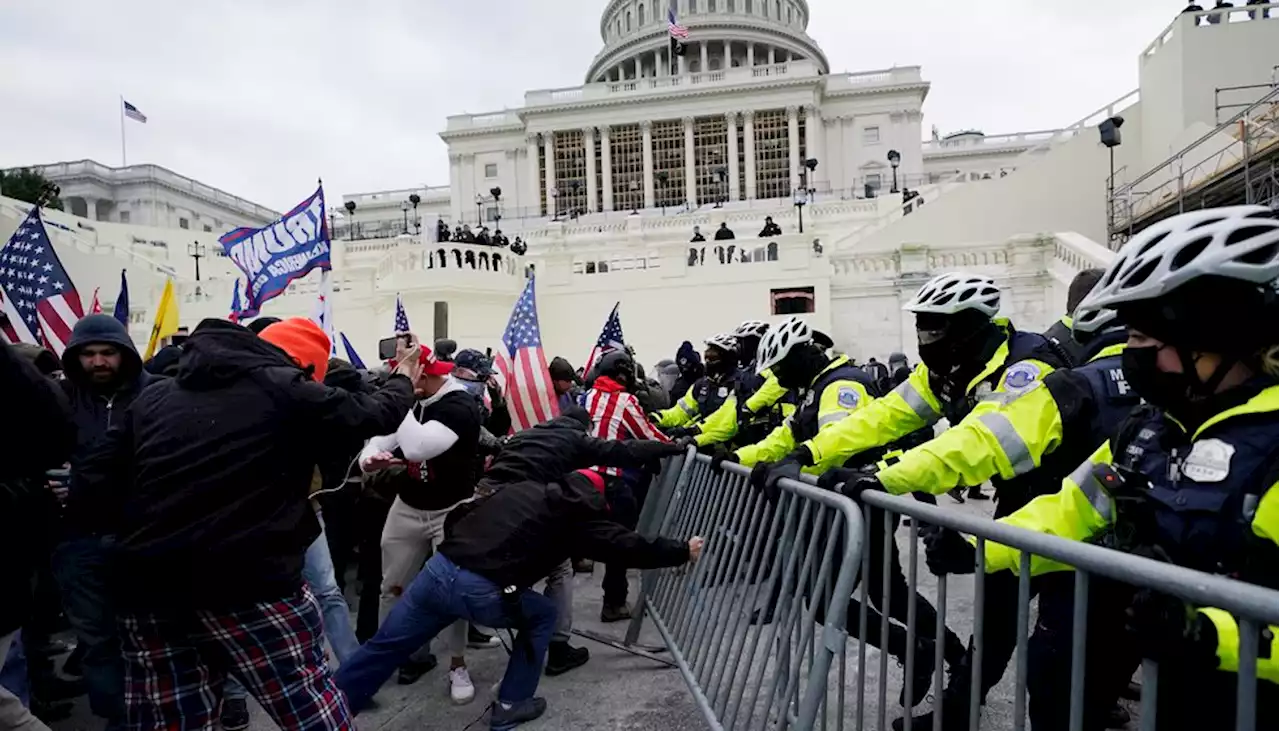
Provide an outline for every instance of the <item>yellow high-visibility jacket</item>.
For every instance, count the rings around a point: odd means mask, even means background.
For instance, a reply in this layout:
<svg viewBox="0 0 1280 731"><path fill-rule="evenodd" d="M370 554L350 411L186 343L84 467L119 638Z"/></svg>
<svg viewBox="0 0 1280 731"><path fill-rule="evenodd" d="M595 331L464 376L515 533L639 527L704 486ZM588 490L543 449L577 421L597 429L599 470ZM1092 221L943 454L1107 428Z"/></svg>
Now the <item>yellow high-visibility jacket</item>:
<svg viewBox="0 0 1280 731"><path fill-rule="evenodd" d="M1095 466L1113 463L1112 443L1107 442L1065 480L1059 493L1037 497L1019 510L1000 520L1006 524L1077 541L1090 540L1112 526L1116 518L1114 501L1103 482L1094 472ZM1257 453L1259 448L1222 441L1229 438L1213 427L1226 424L1236 417L1277 412L1280 408L1280 388L1271 386L1241 405L1225 410L1202 424L1192 435L1191 447L1181 469L1185 475L1189 465L1198 464L1196 443L1210 443L1205 452L1205 465L1197 468L1211 474L1207 481L1194 483L1199 487L1221 485L1225 491L1230 480L1230 464L1246 459L1250 451ZM1280 550L1280 485L1272 482L1262 493L1250 523L1251 533ZM1238 668L1239 631L1235 619L1228 613L1218 608L1202 607L1197 609L1212 621L1217 631L1219 667L1232 672ZM985 566L988 573L1003 570L1018 571L1021 551L988 540L985 544ZM1273 626L1271 651L1258 659L1258 676L1280 683L1280 628ZM1031 556L1030 563L1032 575L1071 569L1064 564L1039 556ZM1261 428L1269 431L1272 444L1276 440L1277 424L1272 421ZM1165 416L1170 428L1182 429L1174 420ZM1149 475L1153 481L1169 479L1167 475ZM1128 446L1120 454L1127 454Z"/></svg>
<svg viewBox="0 0 1280 731"><path fill-rule="evenodd" d="M969 416L929 441L905 452L896 461L882 462L877 477L891 495L918 492L941 494L958 486L979 485L993 477L1009 480L1041 467L1044 458L1058 450L1064 437L1064 413L1071 415L1067 419L1085 421L1084 429L1076 428L1073 433L1088 432L1088 424L1099 410L1110 410L1121 419L1137 402L1136 395L1112 399L1121 403L1095 403L1090 413L1082 413L1078 387L1055 389L1048 386L1056 380L1062 384L1077 380L1085 381L1081 386L1087 394L1089 386L1083 374L1073 370L1056 370L1012 399L999 398L980 402ZM1103 348L1082 368L1120 367L1118 358L1124 344L1114 344ZM1057 477L1109 435L1104 431L1091 443L1077 447L1073 460L1063 465L1059 459ZM1072 398L1073 403L1059 404L1058 397Z"/></svg>
<svg viewBox="0 0 1280 731"><path fill-rule="evenodd" d="M888 444L921 428L932 424L944 417L944 407L930 385L930 374L925 364L920 364L897 388L858 413L856 417L844 420L835 428L823 430L803 444L809 449L815 463L840 465L861 452ZM1010 334L989 360L980 373L970 381L965 392L966 399L974 405L970 408L950 409L953 415L963 414L962 420L953 418L952 429L964 425L954 445L964 452L979 452L999 440L982 421L982 415L997 411L1001 404L1031 389L1045 376L1054 370L1054 366L1039 357L1050 357L1042 337L1013 331L1007 320L997 317L995 322ZM924 484L913 489L924 489Z"/></svg>
<svg viewBox="0 0 1280 731"><path fill-rule="evenodd" d="M739 449L735 453L740 463L749 467L759 462L770 462L779 460L795 449L798 435L803 438L811 434L836 427L848 418L870 406L875 399L860 378L870 378L849 364L847 356L838 356L811 383L808 397L784 422L760 442ZM805 468L805 473L820 474L830 468L843 464L843 460L836 462L828 460ZM829 374L841 369L841 377L832 378ZM821 392L815 392L813 386L818 386Z"/></svg>
<svg viewBox="0 0 1280 731"><path fill-rule="evenodd" d="M729 442L736 436L738 429L738 412L736 396L731 396L714 413L706 417L700 425L701 432L694 438L698 447ZM747 399L747 409L754 414L771 407L787 394L787 390L780 385L771 371L766 370L764 382L757 391ZM785 415L794 410L794 406L785 403L782 407Z"/></svg>

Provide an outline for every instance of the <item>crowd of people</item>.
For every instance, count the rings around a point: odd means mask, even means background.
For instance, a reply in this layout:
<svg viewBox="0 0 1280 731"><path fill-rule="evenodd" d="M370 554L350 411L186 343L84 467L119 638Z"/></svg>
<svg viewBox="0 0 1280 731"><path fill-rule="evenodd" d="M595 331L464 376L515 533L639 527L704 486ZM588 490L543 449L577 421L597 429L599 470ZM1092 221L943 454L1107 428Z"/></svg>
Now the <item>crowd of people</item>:
<svg viewBox="0 0 1280 731"><path fill-rule="evenodd" d="M629 347L607 350L586 371L557 356L548 365L559 416L514 433L503 386L488 353L398 333L395 358L368 372L331 357L328 337L311 320L261 317L245 325L208 319L145 365L122 324L103 314L81 318L61 358L41 348L0 345L0 379L15 421L0 462L0 659L0 727L41 731L65 709L60 701L83 692L108 729L247 728L250 694L281 729L349 729L386 680L412 685L437 665L430 643L439 637L449 657L448 694L455 704L475 700L466 654L504 645L498 630L511 630L509 665L488 711L491 729L511 729L546 712L538 681L587 664L588 648L571 646L574 575L603 562L601 622L630 619L628 568L676 567L700 558L703 539L646 538L633 530L660 460L697 448L718 471L731 462L751 469L750 487L775 500L785 479L814 474L820 486L858 500L867 492L987 499L981 485L994 485L995 520L1277 588L1277 484L1277 219L1260 206L1201 210L1159 222L1137 235L1105 270L1082 271L1071 285L1064 317L1044 334L1020 330L999 312L1003 292L989 276L949 272L930 279L904 308L914 314L920 364L898 352L858 365L826 334L794 316L773 324L750 319L695 346L688 340L647 374ZM1088 599L1084 729L1110 728L1126 720L1118 703L1142 657L1159 660L1157 729L1231 728L1240 630L1231 614L1095 577ZM912 665L917 699L925 698L939 656L948 670L941 717L903 715L895 729L968 728L973 679L981 702L1001 677L1017 643L1019 551L986 541L982 665L975 668L973 644L939 624L936 609L909 584L883 518L867 525L871 586L867 642ZM1032 558L1039 617L1029 642L1029 711L1035 731L1067 729L1074 584L1063 566ZM975 544L949 530L921 525L927 566L937 574L973 572ZM1276 726L1277 637L1274 626L1261 633L1258 727ZM62 620L78 640L60 675L53 670ZM355 618L345 597L352 574L359 585ZM857 637L859 609L851 598L848 632Z"/></svg>
<svg viewBox="0 0 1280 731"><path fill-rule="evenodd" d="M478 232L473 231L469 224L459 224L451 231L442 218L437 220L436 229L436 241L442 243L446 242L469 243L511 249L514 253L521 254L527 252L527 245L518 235L513 242L500 229L496 229L491 233L488 226L481 226Z"/></svg>

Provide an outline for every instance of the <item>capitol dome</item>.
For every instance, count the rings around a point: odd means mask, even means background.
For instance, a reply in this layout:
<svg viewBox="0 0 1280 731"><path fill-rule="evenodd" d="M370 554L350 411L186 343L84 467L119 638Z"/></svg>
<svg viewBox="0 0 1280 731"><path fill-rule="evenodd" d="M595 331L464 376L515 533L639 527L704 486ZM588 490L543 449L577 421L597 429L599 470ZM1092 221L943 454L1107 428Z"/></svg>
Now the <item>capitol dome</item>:
<svg viewBox="0 0 1280 731"><path fill-rule="evenodd" d="M742 66L754 66L806 59L813 60L822 74L829 71L827 59L818 45L806 32L809 19L808 0L609 0L601 16L600 32L605 45L593 60L586 75L586 83L624 80L669 75L670 67L667 13L668 3L675 3L678 22L690 30L683 62L686 72L713 71Z"/></svg>

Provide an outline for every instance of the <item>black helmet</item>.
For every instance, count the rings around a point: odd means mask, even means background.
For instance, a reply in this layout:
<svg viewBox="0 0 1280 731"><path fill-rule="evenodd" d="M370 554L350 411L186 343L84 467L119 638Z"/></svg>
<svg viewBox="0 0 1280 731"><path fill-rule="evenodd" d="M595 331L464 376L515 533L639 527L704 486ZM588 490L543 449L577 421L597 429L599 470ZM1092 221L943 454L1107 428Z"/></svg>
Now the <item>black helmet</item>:
<svg viewBox="0 0 1280 731"><path fill-rule="evenodd" d="M634 360L625 350L614 350L603 355L597 363L594 369L598 375L608 377L626 386L630 386L634 382L636 371Z"/></svg>

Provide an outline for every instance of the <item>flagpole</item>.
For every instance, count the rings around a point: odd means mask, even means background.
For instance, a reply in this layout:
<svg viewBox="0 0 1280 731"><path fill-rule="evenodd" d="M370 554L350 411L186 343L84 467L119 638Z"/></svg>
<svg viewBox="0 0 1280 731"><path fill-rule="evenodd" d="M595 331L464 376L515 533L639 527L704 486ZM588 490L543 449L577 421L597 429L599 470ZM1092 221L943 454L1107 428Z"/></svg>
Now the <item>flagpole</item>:
<svg viewBox="0 0 1280 731"><path fill-rule="evenodd" d="M121 143L122 167L127 167L126 138L125 125L124 106L123 97L119 96L120 125L121 135Z"/></svg>

